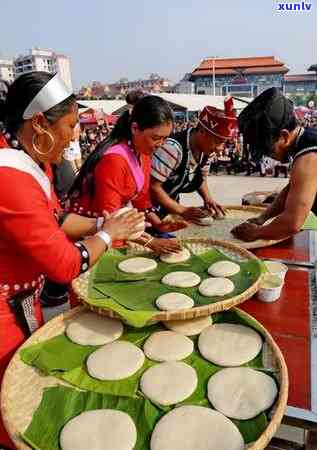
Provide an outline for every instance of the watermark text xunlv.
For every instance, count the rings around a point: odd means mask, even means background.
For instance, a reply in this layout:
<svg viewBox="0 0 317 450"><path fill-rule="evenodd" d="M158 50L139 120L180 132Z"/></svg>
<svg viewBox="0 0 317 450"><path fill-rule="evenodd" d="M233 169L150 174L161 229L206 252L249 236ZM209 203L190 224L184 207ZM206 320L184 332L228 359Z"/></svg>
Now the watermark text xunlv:
<svg viewBox="0 0 317 450"><path fill-rule="evenodd" d="M303 1L299 3L292 2L278 3L277 6L277 11L295 11L310 12L312 9L312 3L307 3Z"/></svg>

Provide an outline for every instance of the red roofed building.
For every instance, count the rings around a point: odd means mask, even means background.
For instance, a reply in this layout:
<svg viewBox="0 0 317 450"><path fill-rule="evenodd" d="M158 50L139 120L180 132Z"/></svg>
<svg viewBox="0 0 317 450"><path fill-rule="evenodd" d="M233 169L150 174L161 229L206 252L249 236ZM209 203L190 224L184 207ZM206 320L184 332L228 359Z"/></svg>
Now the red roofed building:
<svg viewBox="0 0 317 450"><path fill-rule="evenodd" d="M195 89L196 93L222 95L256 96L264 90L270 87L277 87L283 89L284 81L284 76L289 70L284 63L280 61L273 56L266 56L264 57L226 58L207 58L203 60L197 68L195 68L191 75L190 80L195 83Z"/></svg>

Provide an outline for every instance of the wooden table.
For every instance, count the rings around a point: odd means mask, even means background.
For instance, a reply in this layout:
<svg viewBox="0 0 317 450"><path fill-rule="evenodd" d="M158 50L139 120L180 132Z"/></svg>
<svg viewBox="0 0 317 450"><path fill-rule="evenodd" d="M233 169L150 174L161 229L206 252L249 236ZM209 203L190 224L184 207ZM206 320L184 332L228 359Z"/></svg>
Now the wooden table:
<svg viewBox="0 0 317 450"><path fill-rule="evenodd" d="M303 231L293 238L271 247L255 250L255 254L264 259L278 260L288 265L288 270L281 298L273 303L264 303L253 298L243 304L241 308L251 314L264 325L273 336L283 352L289 371L290 385L288 406L284 422L310 431L307 435L306 450L317 449L317 325L316 266L316 247L317 243L316 232L312 231ZM275 447L278 448L299 448L295 447Z"/></svg>

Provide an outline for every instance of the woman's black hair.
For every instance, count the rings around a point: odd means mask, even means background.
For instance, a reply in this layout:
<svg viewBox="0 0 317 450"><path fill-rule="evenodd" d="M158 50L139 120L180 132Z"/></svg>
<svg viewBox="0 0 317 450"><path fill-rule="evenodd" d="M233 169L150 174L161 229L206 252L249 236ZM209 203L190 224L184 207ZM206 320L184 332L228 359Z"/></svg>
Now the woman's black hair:
<svg viewBox="0 0 317 450"><path fill-rule="evenodd" d="M134 106L138 101L146 95L141 89L136 89L138 90L133 90L131 91L127 94L125 99L127 104L130 105Z"/></svg>
<svg viewBox="0 0 317 450"><path fill-rule="evenodd" d="M161 125L169 122L173 122L173 113L167 102L158 96L148 95L139 100L134 106L131 115L128 110L121 115L109 136L104 141L100 143L87 159L81 168L79 173L70 191L70 196L75 196L82 192L84 182L87 181L88 193L92 197L94 193L94 170L96 166L101 159L108 148L123 141L132 141L131 124L136 123L141 131Z"/></svg>
<svg viewBox="0 0 317 450"><path fill-rule="evenodd" d="M24 122L23 115L25 110L40 90L52 79L54 75L39 70L20 75L8 88L5 99L0 99L0 122L3 122L5 127L16 136ZM51 122L53 123L69 112L76 99L75 95L71 95L60 103L44 113L45 117Z"/></svg>

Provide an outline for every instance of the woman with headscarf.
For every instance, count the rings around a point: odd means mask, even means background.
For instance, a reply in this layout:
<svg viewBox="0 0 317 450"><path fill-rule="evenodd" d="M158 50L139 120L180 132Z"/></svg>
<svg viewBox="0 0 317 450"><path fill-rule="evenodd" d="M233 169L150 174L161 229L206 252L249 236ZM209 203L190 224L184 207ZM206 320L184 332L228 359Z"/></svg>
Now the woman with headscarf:
<svg viewBox="0 0 317 450"><path fill-rule="evenodd" d="M101 230L97 231L97 220L84 218L73 214L65 215L58 208L49 178L45 172L46 165L60 162L64 151L72 138L75 125L78 121L76 98L57 75L53 76L44 72L32 72L20 76L9 88L5 100L0 101L0 119L13 137L19 141L20 151L12 148L0 150L0 349L0 382L6 366L13 354L26 338L42 324L39 296L45 277L59 283L69 283L80 274L88 270L109 247L113 239L124 239L137 229L145 216L134 211L118 218L109 217L105 222L102 218ZM0 420L0 446L13 446ZM92 235L88 238L80 239L83 235Z"/></svg>
<svg viewBox="0 0 317 450"><path fill-rule="evenodd" d="M70 192L71 211L81 214L91 216L114 212L125 206L132 205L139 210L144 212L148 223L161 223L152 206L150 195L150 175L152 154L166 139L170 135L173 125L173 114L167 103L158 96L148 95L138 99L130 112L126 111L120 118L108 138L96 148L83 165L77 178ZM149 248L158 253L167 253L181 250L178 242L174 239L160 239L144 234L137 242Z"/></svg>
<svg viewBox="0 0 317 450"><path fill-rule="evenodd" d="M252 241L258 239L282 239L293 235L300 231L310 211L317 213L317 130L309 128L306 129L298 125L292 102L284 96L278 88L270 88L262 93L243 110L239 117L239 126L245 141L249 146L250 153L259 157L268 156L283 163L293 160L289 183L280 193L272 204L258 217L235 227L231 232L237 237L246 241ZM268 219L275 219L266 224Z"/></svg>

